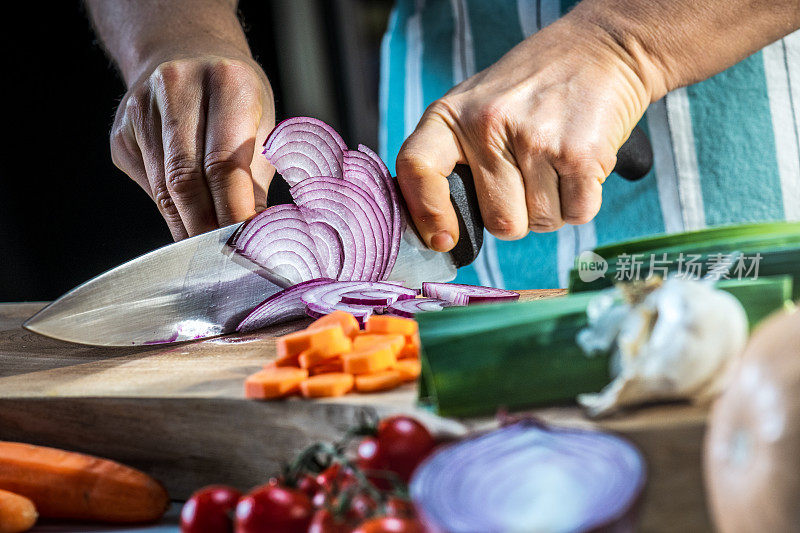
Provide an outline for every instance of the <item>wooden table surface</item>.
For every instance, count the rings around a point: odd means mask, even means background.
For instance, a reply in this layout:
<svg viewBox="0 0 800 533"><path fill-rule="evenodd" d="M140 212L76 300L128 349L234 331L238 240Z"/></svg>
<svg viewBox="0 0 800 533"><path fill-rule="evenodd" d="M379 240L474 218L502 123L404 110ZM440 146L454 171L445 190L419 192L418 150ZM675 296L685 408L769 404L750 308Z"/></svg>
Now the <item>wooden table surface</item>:
<svg viewBox="0 0 800 533"><path fill-rule="evenodd" d="M281 463L315 440L335 440L366 411L379 416L394 413L411 413L439 432L460 434L474 428L492 427L493 420L450 420L436 417L415 407L416 389L412 384L383 394L354 395L321 401L294 399L276 402L256 402L243 399L243 379L275 356L274 337L305 326L305 320L244 335L235 335L176 345L118 348L86 346L54 340L23 330L20 323L42 307L42 303L0 304L0 439L21 441L95 454L141 468L164 482L173 498L184 499L195 489L208 483L226 483L245 488L261 483L278 470ZM706 413L701 409L684 405L654 406L600 422L587 420L575 406L534 410L542 420L563 425L599 428L625 435L642 450L648 462L649 478L642 510L642 531L711 531L704 502L701 472L701 447ZM523 291L523 300L557 296L560 291Z"/></svg>

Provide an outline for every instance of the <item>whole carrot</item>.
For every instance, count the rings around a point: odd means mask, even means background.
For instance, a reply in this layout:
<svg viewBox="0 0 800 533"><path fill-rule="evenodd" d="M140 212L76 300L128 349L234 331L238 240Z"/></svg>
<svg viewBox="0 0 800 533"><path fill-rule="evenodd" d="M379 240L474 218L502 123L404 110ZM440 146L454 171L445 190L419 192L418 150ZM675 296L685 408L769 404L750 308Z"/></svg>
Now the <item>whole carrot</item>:
<svg viewBox="0 0 800 533"><path fill-rule="evenodd" d="M38 517L35 506L31 500L23 496L10 492L4 490L0 490L0 533L21 533L28 530L33 527Z"/></svg>
<svg viewBox="0 0 800 533"><path fill-rule="evenodd" d="M42 517L61 518L122 523L148 522L159 519L167 509L169 498L163 486L155 480L142 472L116 462L78 453L14 442L0 441L0 488L30 498Z"/></svg>

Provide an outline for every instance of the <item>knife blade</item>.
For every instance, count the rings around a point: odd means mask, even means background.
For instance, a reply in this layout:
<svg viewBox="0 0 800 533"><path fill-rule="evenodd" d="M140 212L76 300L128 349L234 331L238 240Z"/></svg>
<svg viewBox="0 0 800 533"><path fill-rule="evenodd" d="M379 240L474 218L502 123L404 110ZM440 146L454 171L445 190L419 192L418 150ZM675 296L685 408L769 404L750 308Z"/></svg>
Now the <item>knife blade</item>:
<svg viewBox="0 0 800 533"><path fill-rule="evenodd" d="M234 224L160 248L121 265L90 280L66 293L30 318L24 325L29 330L58 339L85 344L123 346L181 342L229 333L260 301L284 288L275 283L278 278L234 253L226 243L241 224ZM410 288L419 288L424 281L451 281L455 277L457 269L474 261L482 246L484 230L471 171L467 165L458 165L447 179L459 226L459 239L454 249L447 253L433 252L423 244L408 217L396 260L387 280L402 282ZM636 129L620 151L616 170L626 179L633 181L646 175L652 163L652 151L646 136Z"/></svg>
<svg viewBox="0 0 800 533"><path fill-rule="evenodd" d="M121 265L90 280L66 293L30 318L24 325L27 329L53 338L85 344L119 346L171 343L209 337L232 332L241 320L261 301L283 288L279 276L270 273L234 253L226 243L241 224L234 224L160 248ZM482 238L482 224L475 228L474 216L479 217L474 191L469 196L461 179L456 173L450 178L452 190L458 199L455 210L472 224L473 230L462 230L464 237L452 254L435 252L425 247L410 223L402 236L396 263L388 279L419 288L423 281L451 281L455 276L456 268L471 261L480 249L480 242L468 242L475 235ZM461 169L468 176L468 188L472 181L467 166Z"/></svg>

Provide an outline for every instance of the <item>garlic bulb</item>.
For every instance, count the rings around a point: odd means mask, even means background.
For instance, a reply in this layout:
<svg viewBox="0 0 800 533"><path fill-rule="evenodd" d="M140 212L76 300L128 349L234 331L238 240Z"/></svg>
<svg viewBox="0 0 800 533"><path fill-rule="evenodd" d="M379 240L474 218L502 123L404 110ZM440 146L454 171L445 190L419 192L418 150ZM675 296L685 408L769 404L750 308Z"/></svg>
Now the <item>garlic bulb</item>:
<svg viewBox="0 0 800 533"><path fill-rule="evenodd" d="M618 330L614 340L616 348L612 356L612 373L614 380L599 393L579 395L578 400L594 417L608 414L623 406L658 400L692 399L697 401L710 398L719 392L723 377L730 361L742 350L747 338L748 324L745 312L738 300L726 292L715 289L713 284L697 281L670 278L635 304L619 304L625 313L616 312L616 323L612 327ZM578 341L583 346L590 346L589 339L598 340L600 336L590 334L599 322L580 334Z"/></svg>

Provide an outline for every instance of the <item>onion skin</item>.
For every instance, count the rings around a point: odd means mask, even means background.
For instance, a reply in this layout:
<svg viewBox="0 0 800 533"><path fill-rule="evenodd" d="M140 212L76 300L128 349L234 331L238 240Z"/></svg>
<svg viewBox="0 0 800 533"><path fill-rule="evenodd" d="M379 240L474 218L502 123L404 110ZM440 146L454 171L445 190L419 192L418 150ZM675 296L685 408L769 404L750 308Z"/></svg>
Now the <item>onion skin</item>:
<svg viewBox="0 0 800 533"><path fill-rule="evenodd" d="M716 526L723 533L768 532L796 532L800 527L800 311L780 313L768 320L756 330L744 351L728 387L713 407L705 445L705 474L709 503Z"/></svg>

